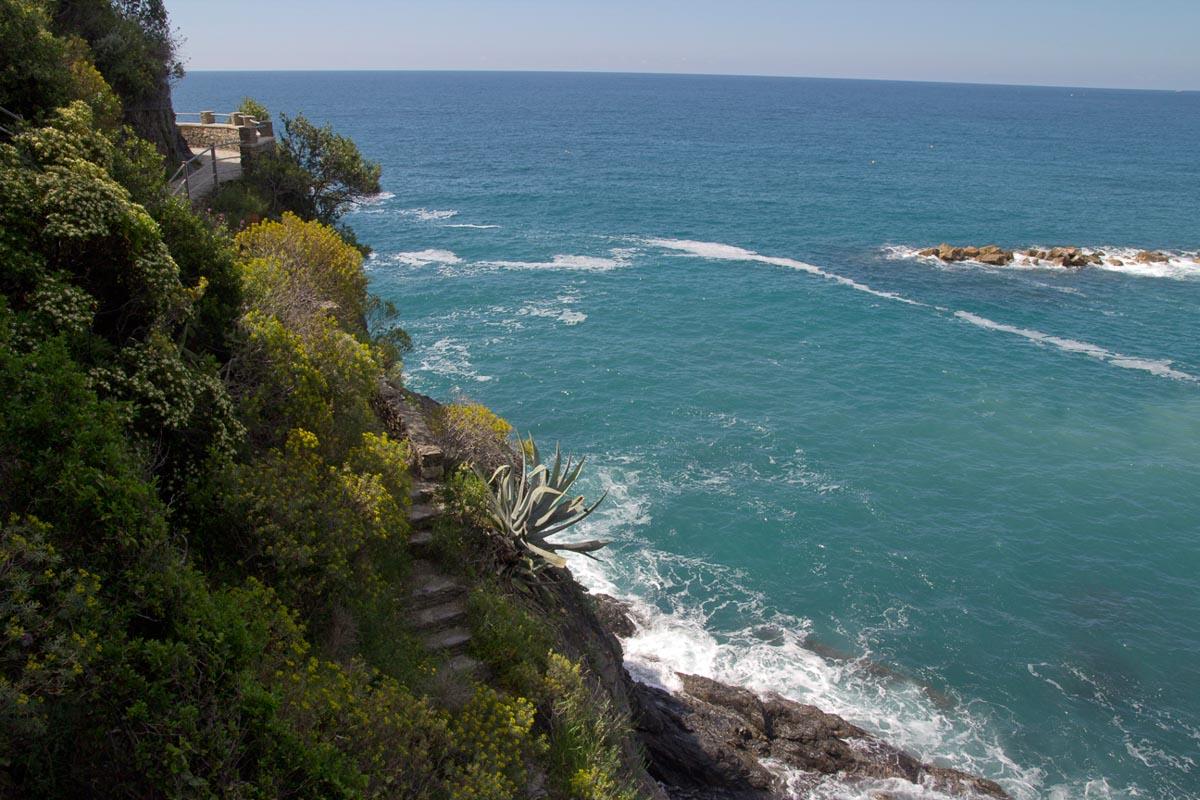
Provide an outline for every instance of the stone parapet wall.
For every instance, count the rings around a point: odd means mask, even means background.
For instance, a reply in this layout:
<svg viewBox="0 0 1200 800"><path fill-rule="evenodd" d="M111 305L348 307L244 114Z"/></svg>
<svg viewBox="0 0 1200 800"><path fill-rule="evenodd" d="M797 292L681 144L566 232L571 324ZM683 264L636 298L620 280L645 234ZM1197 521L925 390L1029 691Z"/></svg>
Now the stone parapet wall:
<svg viewBox="0 0 1200 800"><path fill-rule="evenodd" d="M188 145L193 148L201 148L215 145L228 144L232 148L239 140L239 128L229 124L210 124L186 123L176 123L179 129Z"/></svg>

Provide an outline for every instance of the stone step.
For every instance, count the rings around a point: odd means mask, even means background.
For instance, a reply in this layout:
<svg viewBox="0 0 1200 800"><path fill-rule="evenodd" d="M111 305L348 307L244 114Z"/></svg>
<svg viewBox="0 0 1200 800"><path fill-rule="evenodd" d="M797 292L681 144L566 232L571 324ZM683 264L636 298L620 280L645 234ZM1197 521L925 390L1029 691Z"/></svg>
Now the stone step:
<svg viewBox="0 0 1200 800"><path fill-rule="evenodd" d="M413 627L419 631L429 633L453 627L465 619L467 612L466 605L462 598L453 598L453 599L422 609L413 615Z"/></svg>
<svg viewBox="0 0 1200 800"><path fill-rule="evenodd" d="M429 561L417 560L413 564L411 581L413 587L410 592L410 608L419 611L465 594L465 588L459 581L438 572Z"/></svg>
<svg viewBox="0 0 1200 800"><path fill-rule="evenodd" d="M410 492L410 496L415 504L426 503L436 499L440 484L433 481L415 480L412 485Z"/></svg>
<svg viewBox="0 0 1200 800"><path fill-rule="evenodd" d="M445 455L441 448L436 445L418 443L414 437L415 452L417 457L416 466L416 472L423 479L439 479L444 476L445 466Z"/></svg>
<svg viewBox="0 0 1200 800"><path fill-rule="evenodd" d="M425 503L412 506L409 513L409 521L413 528L417 529L426 528L430 526L445 513L445 509L440 504L432 503Z"/></svg>
<svg viewBox="0 0 1200 800"><path fill-rule="evenodd" d="M427 529L414 531L409 538L409 549L416 555L423 557L428 557L432 556L433 537L431 531Z"/></svg>
<svg viewBox="0 0 1200 800"><path fill-rule="evenodd" d="M433 651L458 653L465 650L470 641L471 637L470 631L463 627L454 627L425 636L423 641L427 649Z"/></svg>
<svg viewBox="0 0 1200 800"><path fill-rule="evenodd" d="M481 677L484 671L482 663L468 655L464 654L456 654L444 664L444 669L449 672L456 675L468 675L476 677Z"/></svg>

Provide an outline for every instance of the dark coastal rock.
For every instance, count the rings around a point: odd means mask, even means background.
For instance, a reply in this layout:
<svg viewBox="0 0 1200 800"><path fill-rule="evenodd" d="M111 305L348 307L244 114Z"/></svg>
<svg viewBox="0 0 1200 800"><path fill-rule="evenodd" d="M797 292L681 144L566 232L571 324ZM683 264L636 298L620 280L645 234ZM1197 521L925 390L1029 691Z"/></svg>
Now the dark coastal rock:
<svg viewBox="0 0 1200 800"><path fill-rule="evenodd" d="M643 711L640 721L652 773L673 797L778 798L786 795L777 775L764 767L764 759L811 775L813 786L829 775L846 781L896 778L929 785L943 792L963 796L1008 797L999 784L961 772L924 763L833 714L774 695L763 696L699 676L679 674L684 690L677 694L637 684Z"/></svg>
<svg viewBox="0 0 1200 800"><path fill-rule="evenodd" d="M1134 260L1138 263L1163 263L1168 261L1169 257L1164 253L1157 251L1140 251L1135 255Z"/></svg>
<svg viewBox="0 0 1200 800"><path fill-rule="evenodd" d="M597 618L603 626L617 636L623 638L631 636L636 632L636 626L630 613L630 604L606 594L602 593L594 593L589 596L594 600Z"/></svg>

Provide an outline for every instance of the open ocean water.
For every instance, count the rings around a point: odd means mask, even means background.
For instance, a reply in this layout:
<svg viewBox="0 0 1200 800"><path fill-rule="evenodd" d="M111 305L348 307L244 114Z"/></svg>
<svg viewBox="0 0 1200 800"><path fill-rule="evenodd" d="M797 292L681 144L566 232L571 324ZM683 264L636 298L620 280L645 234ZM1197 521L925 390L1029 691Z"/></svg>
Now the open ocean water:
<svg viewBox="0 0 1200 800"><path fill-rule="evenodd" d="M838 713L925 758L997 779L1017 798L1200 798L1200 265L1186 255L1200 248L1200 94L790 79L580 74L342 72L338 73L193 73L175 89L176 110L232 110L243 95L332 124L383 165L385 193L346 218L375 254L367 264L373 290L397 303L417 346L406 362L411 387L447 400L460 395L490 404L522 430L590 458L585 490L610 496L584 533L614 540L598 562L575 562L584 583L637 601L642 628L625 645L631 672L669 687L679 669L773 690ZM938 264L912 257L913 248L939 243L1164 248L1179 255L1168 264L1071 270ZM857 796L884 787L928 798L922 789L828 784L823 796Z"/></svg>

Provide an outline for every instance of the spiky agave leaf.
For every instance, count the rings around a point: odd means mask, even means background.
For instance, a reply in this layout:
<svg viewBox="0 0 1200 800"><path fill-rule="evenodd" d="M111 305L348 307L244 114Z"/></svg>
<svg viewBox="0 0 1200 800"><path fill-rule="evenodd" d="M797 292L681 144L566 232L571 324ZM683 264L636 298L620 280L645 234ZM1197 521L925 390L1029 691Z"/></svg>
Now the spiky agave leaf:
<svg viewBox="0 0 1200 800"><path fill-rule="evenodd" d="M553 463L549 466L542 464L536 443L531 435L528 439L528 457L523 447L519 476L510 465L503 465L494 471L489 482L492 517L500 533L518 546L557 566L565 566L566 561L555 552L561 550L590 554L606 546L607 542L597 540L561 543L548 541L548 537L578 523L592 514L606 497L606 493L588 507L583 496L568 497L567 492L580 476L585 459L576 462L569 456L564 460L560 446L556 445Z"/></svg>

